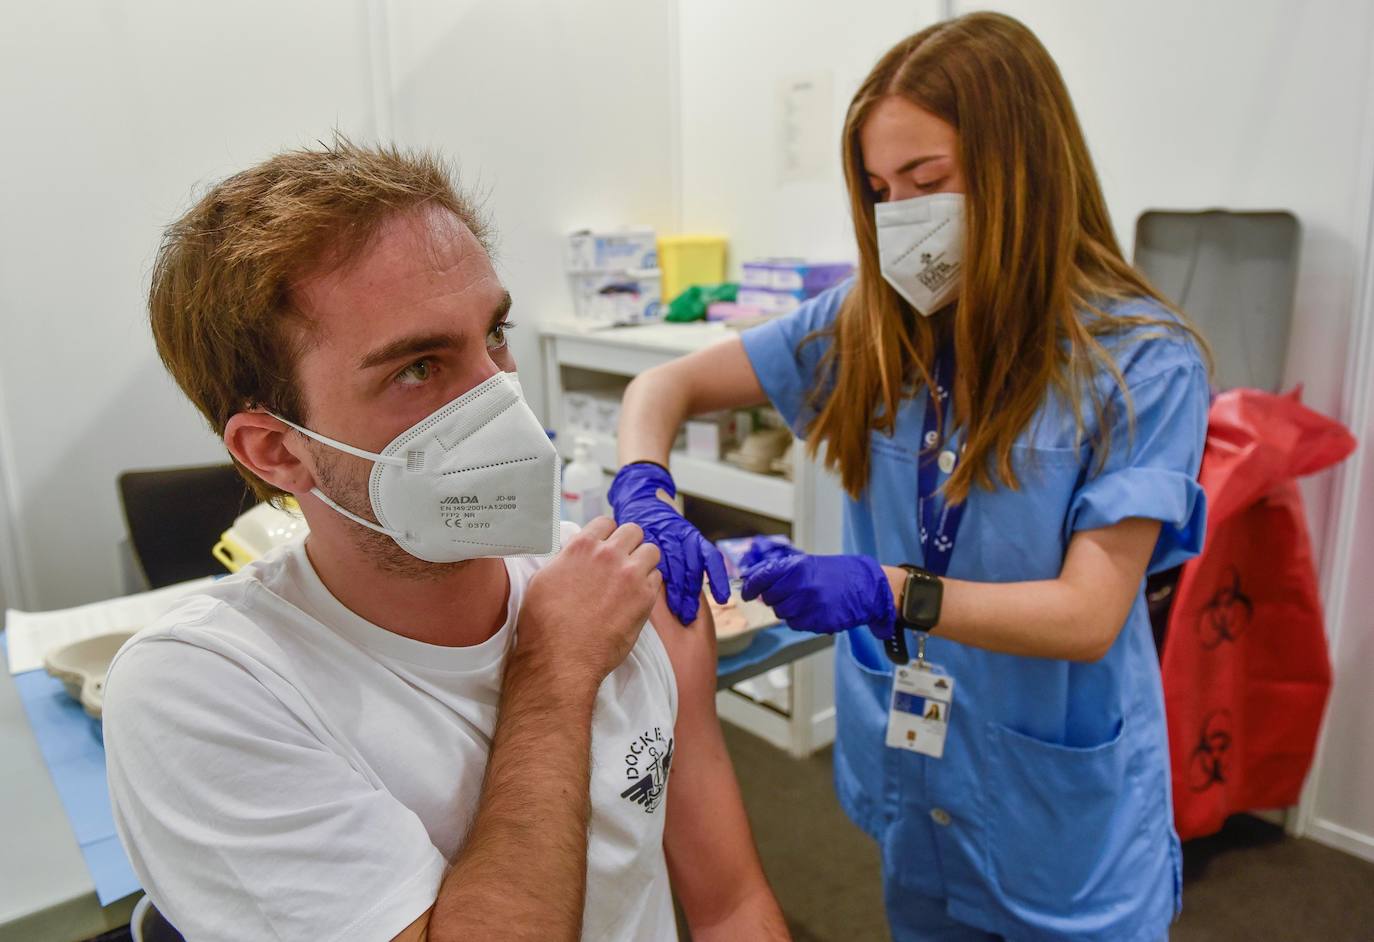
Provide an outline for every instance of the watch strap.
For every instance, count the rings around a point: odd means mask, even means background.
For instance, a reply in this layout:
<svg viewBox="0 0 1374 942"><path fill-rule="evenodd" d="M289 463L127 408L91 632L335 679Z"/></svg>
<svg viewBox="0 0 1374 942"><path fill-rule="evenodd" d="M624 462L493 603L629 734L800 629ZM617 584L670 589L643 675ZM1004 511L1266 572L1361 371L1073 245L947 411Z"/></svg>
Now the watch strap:
<svg viewBox="0 0 1374 942"><path fill-rule="evenodd" d="M906 638L906 627L899 617L896 622L892 636L884 641L885 650L890 660L896 665L904 665L910 663L910 655Z"/></svg>

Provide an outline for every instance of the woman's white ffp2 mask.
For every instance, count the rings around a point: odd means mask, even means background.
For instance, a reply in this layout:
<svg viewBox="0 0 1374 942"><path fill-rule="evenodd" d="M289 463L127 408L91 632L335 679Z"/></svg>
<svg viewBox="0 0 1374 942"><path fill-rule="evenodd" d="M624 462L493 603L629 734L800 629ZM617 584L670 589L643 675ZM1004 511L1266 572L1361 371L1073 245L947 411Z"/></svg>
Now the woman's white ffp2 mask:
<svg viewBox="0 0 1374 942"><path fill-rule="evenodd" d="M893 202L877 204L874 208L880 267L884 279L923 316L930 316L957 297L962 276L964 244L964 195L959 193L939 193Z"/></svg>
<svg viewBox="0 0 1374 942"><path fill-rule="evenodd" d="M559 550L560 516L560 464L555 447L523 399L517 377L501 372L463 394L395 438L381 453L373 453L329 438L281 418L289 426L328 447L375 462L369 480L370 502L377 524L350 512L316 487L310 492L338 513L359 524L391 537L405 552L428 562L447 563L476 558L545 555Z"/></svg>

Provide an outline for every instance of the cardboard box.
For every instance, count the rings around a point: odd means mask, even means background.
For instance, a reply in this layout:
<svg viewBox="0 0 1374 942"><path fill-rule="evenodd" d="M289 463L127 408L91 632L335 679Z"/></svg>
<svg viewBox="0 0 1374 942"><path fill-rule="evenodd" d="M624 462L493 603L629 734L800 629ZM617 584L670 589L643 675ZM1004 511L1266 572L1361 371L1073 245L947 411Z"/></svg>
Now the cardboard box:
<svg viewBox="0 0 1374 942"><path fill-rule="evenodd" d="M562 399L562 407L563 413L562 422L564 434L592 431L594 418L591 395L584 391L564 391Z"/></svg>
<svg viewBox="0 0 1374 942"><path fill-rule="evenodd" d="M709 460L720 460L728 448L733 447L740 439L741 415L752 426L752 421L747 410L712 413L696 417L684 423L685 451L689 456Z"/></svg>
<svg viewBox="0 0 1374 942"><path fill-rule="evenodd" d="M636 325L660 320L663 312L661 297L661 273L656 269L641 270L574 272L569 275L574 304L574 313L577 320L595 326Z"/></svg>
<svg viewBox="0 0 1374 942"><path fill-rule="evenodd" d="M748 288L740 287L737 297L737 304L746 307L756 307L765 313L779 315L789 313L799 307L805 298L802 291L786 291L763 288Z"/></svg>
<svg viewBox="0 0 1374 942"><path fill-rule="evenodd" d="M596 434L610 438L615 438L617 434L621 407L621 400L620 396L599 395L593 397L592 405L593 419L593 429Z"/></svg>
<svg viewBox="0 0 1374 942"><path fill-rule="evenodd" d="M655 269L659 267L656 232L648 227L634 227L611 231L580 230L569 235L565 244L565 267L568 272L621 271L641 269Z"/></svg>

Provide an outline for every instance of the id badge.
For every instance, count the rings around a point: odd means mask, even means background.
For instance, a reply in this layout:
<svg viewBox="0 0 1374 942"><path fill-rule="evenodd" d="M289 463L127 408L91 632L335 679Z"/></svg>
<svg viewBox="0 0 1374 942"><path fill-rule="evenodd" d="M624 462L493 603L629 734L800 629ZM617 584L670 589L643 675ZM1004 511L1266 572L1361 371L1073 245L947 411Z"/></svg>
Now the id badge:
<svg viewBox="0 0 1374 942"><path fill-rule="evenodd" d="M916 662L896 667L888 720L886 742L887 747L909 750L938 759L943 756L955 680L936 667Z"/></svg>

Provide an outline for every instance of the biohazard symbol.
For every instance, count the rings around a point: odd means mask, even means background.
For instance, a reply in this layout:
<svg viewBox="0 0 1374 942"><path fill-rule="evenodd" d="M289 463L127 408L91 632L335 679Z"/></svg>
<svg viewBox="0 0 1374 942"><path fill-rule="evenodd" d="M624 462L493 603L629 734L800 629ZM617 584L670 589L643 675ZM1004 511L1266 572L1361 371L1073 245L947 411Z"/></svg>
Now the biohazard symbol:
<svg viewBox="0 0 1374 942"><path fill-rule="evenodd" d="M1191 754L1188 775L1188 786L1193 793L1201 793L1216 785L1226 783L1226 763L1232 742L1230 710L1221 709L1211 712L1204 719L1198 741Z"/></svg>
<svg viewBox="0 0 1374 942"><path fill-rule="evenodd" d="M1223 582L1204 606L1197 624L1197 629L1204 649L1213 650L1225 642L1234 642L1248 626L1254 613L1254 605L1249 596L1242 591L1239 570L1233 565L1228 567L1223 577Z"/></svg>

